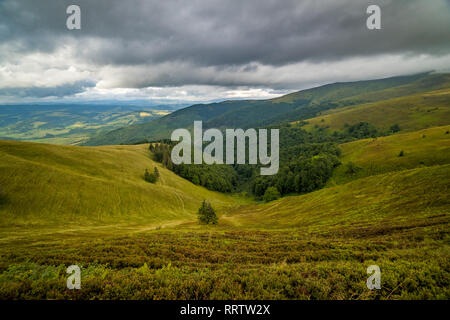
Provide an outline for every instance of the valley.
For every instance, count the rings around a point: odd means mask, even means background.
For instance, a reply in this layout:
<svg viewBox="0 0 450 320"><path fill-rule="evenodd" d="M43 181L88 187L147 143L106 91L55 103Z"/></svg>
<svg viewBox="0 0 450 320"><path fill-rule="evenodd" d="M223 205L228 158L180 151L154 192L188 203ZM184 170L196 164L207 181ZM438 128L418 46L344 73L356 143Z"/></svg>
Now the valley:
<svg viewBox="0 0 450 320"><path fill-rule="evenodd" d="M152 121L111 131L92 140L92 144L110 139L111 145L75 146L5 140L0 142L0 299L353 299L446 299L450 298L450 189L450 123L447 75L419 75L392 79L325 86L263 102L236 101L188 107ZM254 121L244 115L260 109L268 128L280 127L280 173L273 178L262 178L257 167L182 167L175 170L165 157L163 144L131 141L137 128L144 129L135 138L153 141L166 138L172 127L187 124L200 115L207 127L214 124L221 128L231 124L250 126ZM204 199L210 202L219 217L217 225L198 224L197 212ZM66 266L78 264L82 271L81 290L66 290ZM366 267L377 264L381 269L381 290L368 290ZM263 191L271 186L279 189L281 196L271 202L254 192L256 184ZM159 179L154 184L144 180L145 169L152 171L157 167ZM217 192L212 189L229 177L234 179L228 191ZM283 104L276 112L268 109L279 103ZM289 189L294 183L298 189Z"/></svg>
<svg viewBox="0 0 450 320"><path fill-rule="evenodd" d="M119 128L130 125L149 121L168 114L181 106L175 105L160 105L150 106L123 102L123 104L75 104L61 103L15 105L0 105L0 139L6 139L66 145L75 145L84 143L93 136Z"/></svg>

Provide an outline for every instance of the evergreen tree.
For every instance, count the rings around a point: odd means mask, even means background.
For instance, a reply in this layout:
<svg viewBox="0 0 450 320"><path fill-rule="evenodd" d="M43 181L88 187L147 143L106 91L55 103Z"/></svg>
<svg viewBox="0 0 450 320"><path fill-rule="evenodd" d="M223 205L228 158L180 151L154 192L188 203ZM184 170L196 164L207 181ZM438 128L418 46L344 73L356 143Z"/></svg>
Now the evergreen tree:
<svg viewBox="0 0 450 320"><path fill-rule="evenodd" d="M152 183L156 183L157 179L156 175L153 173L149 173L148 169L145 169L144 178L145 181Z"/></svg>
<svg viewBox="0 0 450 320"><path fill-rule="evenodd" d="M390 129L391 132L396 133L400 131L400 128L398 124L395 124L391 126Z"/></svg>
<svg viewBox="0 0 450 320"><path fill-rule="evenodd" d="M214 210L209 202L210 201L204 200L198 212L198 216L200 223L209 224L209 223L213 224L217 224L218 220L218 218Z"/></svg>
<svg viewBox="0 0 450 320"><path fill-rule="evenodd" d="M145 169L144 178L145 181L149 181L150 177L150 175L148 169Z"/></svg>
<svg viewBox="0 0 450 320"><path fill-rule="evenodd" d="M279 199L280 198L280 194L277 188L275 187L268 187L265 192L263 197L264 201L268 202Z"/></svg>

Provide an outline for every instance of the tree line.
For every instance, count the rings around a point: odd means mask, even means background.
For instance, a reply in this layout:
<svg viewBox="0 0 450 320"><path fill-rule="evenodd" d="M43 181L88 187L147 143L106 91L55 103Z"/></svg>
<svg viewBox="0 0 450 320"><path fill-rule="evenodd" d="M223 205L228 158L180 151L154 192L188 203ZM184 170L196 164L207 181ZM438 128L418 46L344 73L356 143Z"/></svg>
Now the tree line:
<svg viewBox="0 0 450 320"><path fill-rule="evenodd" d="M163 140L156 143L151 143L149 149L153 153L154 159L173 172L197 185L203 186L211 190L223 192L239 192L244 191L252 194L260 199L268 201L273 200L281 196L294 193L299 194L310 192L322 188L333 174L333 170L340 164L339 158L341 151L338 144L357 139L380 136L387 134L369 123L363 122L350 126L345 126L344 130L331 132L323 128L306 132L301 126L306 123L302 122L297 124L283 123L269 127L280 129L280 165L279 172L272 176L260 176L259 171L260 165L231 165L219 164L207 165L185 164L175 165L171 160L171 150L175 143L169 140ZM400 130L398 124L391 127L390 132L396 132Z"/></svg>

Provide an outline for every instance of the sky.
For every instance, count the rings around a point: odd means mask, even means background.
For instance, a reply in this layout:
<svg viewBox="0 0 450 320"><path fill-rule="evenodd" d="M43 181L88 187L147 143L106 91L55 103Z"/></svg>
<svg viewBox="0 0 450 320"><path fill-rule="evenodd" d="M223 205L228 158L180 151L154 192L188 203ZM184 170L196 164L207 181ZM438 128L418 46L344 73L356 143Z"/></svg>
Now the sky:
<svg viewBox="0 0 450 320"><path fill-rule="evenodd" d="M0 0L0 103L16 103L57 101L128 100L140 99L173 102L195 102L245 98L260 99L272 98L286 93L329 83L372 79L430 71L450 72L450 0L342 0L338 1L322 0L202 0L179 1L175 0L57 0ZM81 30L69 30L66 26L67 15L66 8L73 3L81 8ZM381 30L370 30L366 27L367 7L374 4L381 8Z"/></svg>

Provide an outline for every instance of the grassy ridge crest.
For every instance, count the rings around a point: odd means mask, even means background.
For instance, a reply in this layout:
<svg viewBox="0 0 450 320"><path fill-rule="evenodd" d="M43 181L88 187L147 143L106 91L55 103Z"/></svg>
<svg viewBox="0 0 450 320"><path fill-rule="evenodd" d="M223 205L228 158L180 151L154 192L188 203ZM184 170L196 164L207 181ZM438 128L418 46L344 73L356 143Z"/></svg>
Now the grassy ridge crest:
<svg viewBox="0 0 450 320"><path fill-rule="evenodd" d="M159 223L176 219L193 218L203 199L208 199L219 209L231 206L236 200L226 195L210 191L195 185L179 177L159 164L151 160L148 145L93 147L61 146L11 141L0 141L0 185L2 189L2 203L0 207L0 213L2 224L13 222L26 224L39 223L48 224L66 222L100 223L107 222L131 222L136 223L140 221ZM157 184L144 182L143 175L146 168L152 169L158 167L161 177Z"/></svg>

